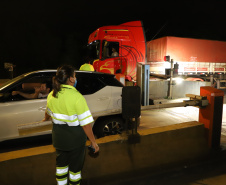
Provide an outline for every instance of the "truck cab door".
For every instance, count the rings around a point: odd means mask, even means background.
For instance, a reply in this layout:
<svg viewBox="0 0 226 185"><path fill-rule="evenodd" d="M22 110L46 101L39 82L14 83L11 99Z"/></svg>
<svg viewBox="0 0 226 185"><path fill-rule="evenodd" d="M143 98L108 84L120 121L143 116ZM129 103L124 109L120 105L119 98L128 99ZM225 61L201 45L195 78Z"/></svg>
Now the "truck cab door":
<svg viewBox="0 0 226 185"><path fill-rule="evenodd" d="M104 40L102 42L102 54L100 64L100 71L102 72L114 74L119 73L121 73L122 69L121 51L121 46L120 48L121 43L119 42Z"/></svg>

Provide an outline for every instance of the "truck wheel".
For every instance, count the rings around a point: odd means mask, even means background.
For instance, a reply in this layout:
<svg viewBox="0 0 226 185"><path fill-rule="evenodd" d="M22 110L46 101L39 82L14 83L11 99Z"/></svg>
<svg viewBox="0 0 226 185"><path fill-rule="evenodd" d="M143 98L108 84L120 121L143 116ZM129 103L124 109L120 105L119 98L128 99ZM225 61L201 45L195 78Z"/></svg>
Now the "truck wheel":
<svg viewBox="0 0 226 185"><path fill-rule="evenodd" d="M106 136L111 135L121 134L124 128L123 125L123 119L119 117L103 117L95 123L94 128L94 133L96 136L98 138Z"/></svg>

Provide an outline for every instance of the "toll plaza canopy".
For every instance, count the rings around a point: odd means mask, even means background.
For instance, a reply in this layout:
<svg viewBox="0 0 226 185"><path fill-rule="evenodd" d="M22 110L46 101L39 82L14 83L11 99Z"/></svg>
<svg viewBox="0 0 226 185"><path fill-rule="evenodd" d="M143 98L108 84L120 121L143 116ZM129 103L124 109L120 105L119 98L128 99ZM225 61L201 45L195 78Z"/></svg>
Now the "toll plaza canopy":
<svg viewBox="0 0 226 185"><path fill-rule="evenodd" d="M165 56L169 55L171 59L174 59L174 61L187 62L201 62L222 63L226 63L226 42L221 41L205 40L201 39L183 38L167 36L168 37L164 37L147 42L147 61L150 62L163 62L164 60L164 56Z"/></svg>

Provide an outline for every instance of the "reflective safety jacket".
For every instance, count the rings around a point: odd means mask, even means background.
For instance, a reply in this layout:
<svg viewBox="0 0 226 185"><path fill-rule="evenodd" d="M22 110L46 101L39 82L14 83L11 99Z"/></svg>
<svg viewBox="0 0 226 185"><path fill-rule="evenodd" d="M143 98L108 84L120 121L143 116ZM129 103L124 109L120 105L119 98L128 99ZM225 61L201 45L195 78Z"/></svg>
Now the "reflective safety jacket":
<svg viewBox="0 0 226 185"><path fill-rule="evenodd" d="M47 112L52 118L54 124L66 124L69 126L79 126L77 125L83 126L93 122L93 118L90 111L88 107L85 99L73 86L67 85L62 85L61 87L61 91L57 92L57 97L53 97L52 95L53 91L48 95L47 102Z"/></svg>
<svg viewBox="0 0 226 185"><path fill-rule="evenodd" d="M48 95L47 102L47 112L52 118L53 123L52 136L53 146L59 150L68 151L85 146L86 140L87 138L82 126L86 125L94 121L90 111L88 107L85 99L73 86L67 85L62 85L61 90L57 93L57 97L53 97L52 92Z"/></svg>

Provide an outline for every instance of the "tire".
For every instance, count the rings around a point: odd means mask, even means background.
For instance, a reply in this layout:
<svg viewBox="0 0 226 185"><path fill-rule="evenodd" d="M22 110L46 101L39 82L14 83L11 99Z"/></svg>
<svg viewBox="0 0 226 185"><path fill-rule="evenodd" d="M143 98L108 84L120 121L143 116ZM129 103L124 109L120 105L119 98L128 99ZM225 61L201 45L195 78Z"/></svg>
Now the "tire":
<svg viewBox="0 0 226 185"><path fill-rule="evenodd" d="M121 134L124 129L124 122L122 118L118 116L112 116L108 117L102 117L97 120L94 126L94 135L98 138L100 138L106 136L112 135Z"/></svg>

